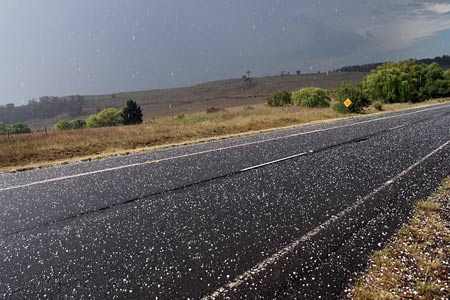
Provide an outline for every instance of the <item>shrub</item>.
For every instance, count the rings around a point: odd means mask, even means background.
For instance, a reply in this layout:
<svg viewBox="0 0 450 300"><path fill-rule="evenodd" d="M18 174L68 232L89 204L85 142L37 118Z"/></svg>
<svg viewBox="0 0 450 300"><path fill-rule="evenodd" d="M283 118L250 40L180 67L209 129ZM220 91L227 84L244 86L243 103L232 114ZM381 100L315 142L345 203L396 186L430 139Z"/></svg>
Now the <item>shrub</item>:
<svg viewBox="0 0 450 300"><path fill-rule="evenodd" d="M363 91L361 84L343 83L336 92L336 100L339 102L333 107L335 111L343 113L347 112L356 113L361 113L365 107L370 106L370 101L366 95ZM348 108L343 104L347 99L351 99L352 103Z"/></svg>
<svg viewBox="0 0 450 300"><path fill-rule="evenodd" d="M9 127L5 125L2 123L0 123L0 135L7 135L9 132Z"/></svg>
<svg viewBox="0 0 450 300"><path fill-rule="evenodd" d="M0 134L22 134L29 133L33 132L31 130L26 124L22 123L16 123L10 126L7 126L3 124L0 124Z"/></svg>
<svg viewBox="0 0 450 300"><path fill-rule="evenodd" d="M312 107L329 107L330 101L329 93L327 90L319 88L305 88L300 90L293 93L292 96L292 100L293 104L297 106Z"/></svg>
<svg viewBox="0 0 450 300"><path fill-rule="evenodd" d="M73 120L69 121L70 124L72 129L81 129L86 127L86 121L84 120L78 119Z"/></svg>
<svg viewBox="0 0 450 300"><path fill-rule="evenodd" d="M379 111L382 111L383 109L383 103L380 101L375 101L373 104L374 108Z"/></svg>
<svg viewBox="0 0 450 300"><path fill-rule="evenodd" d="M291 95L289 92L282 90L272 93L274 94L270 96L267 99L267 104L270 106L283 106L287 105L291 103Z"/></svg>
<svg viewBox="0 0 450 300"><path fill-rule="evenodd" d="M63 120L58 121L53 127L55 130L63 131L64 130L68 130L72 129L69 121L63 119Z"/></svg>
<svg viewBox="0 0 450 300"><path fill-rule="evenodd" d="M246 106L245 106L243 110L245 111L243 112L248 112L254 110L254 107L250 105Z"/></svg>
<svg viewBox="0 0 450 300"><path fill-rule="evenodd" d="M122 111L112 108L108 108L103 110L102 110L96 114L89 116L89 117L86 121L86 126L89 128L102 127L106 127L123 125Z"/></svg>
<svg viewBox="0 0 450 300"><path fill-rule="evenodd" d="M81 129L86 127L86 121L84 120L76 119L74 120L69 121L65 120L61 120L55 124L54 124L53 128L60 131L67 130Z"/></svg>

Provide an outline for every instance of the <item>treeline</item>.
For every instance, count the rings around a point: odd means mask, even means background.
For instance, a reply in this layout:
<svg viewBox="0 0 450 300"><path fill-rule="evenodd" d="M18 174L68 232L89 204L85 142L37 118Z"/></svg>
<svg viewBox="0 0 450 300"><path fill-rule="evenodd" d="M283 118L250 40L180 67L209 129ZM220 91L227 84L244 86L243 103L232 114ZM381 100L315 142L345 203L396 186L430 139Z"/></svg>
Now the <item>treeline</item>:
<svg viewBox="0 0 450 300"><path fill-rule="evenodd" d="M16 106L13 104L8 104L4 106L0 106L0 122L7 124L12 124L18 122L24 122L33 119L48 119L62 114L66 114L70 116L76 116L82 114L83 110L83 105L85 104L85 100L82 96L76 95L75 96L63 97L42 97L37 100L35 99L29 100L28 104L20 106Z"/></svg>
<svg viewBox="0 0 450 300"><path fill-rule="evenodd" d="M375 69L381 65L383 65L383 63L369 63L371 64L356 65L346 66L339 69L335 70L335 72L364 72L368 73ZM450 55L442 55L444 56L439 56L434 58L414 60L413 61L418 64L426 64L426 65L430 64L434 62L439 64L442 68L446 69L450 69Z"/></svg>
<svg viewBox="0 0 450 300"><path fill-rule="evenodd" d="M330 105L331 99L330 95L334 94L337 103L333 107L337 112L346 113L346 112L357 113L363 112L364 108L372 104L377 109L381 110L384 103L418 102L436 98L450 97L450 70L444 71L438 63L434 62L428 65L419 63L413 60L405 60L403 61L386 63L379 66L368 74L360 84L348 83L342 83L338 90L333 93L323 89L313 88L307 88L291 93L284 91L277 91L267 99L268 106L278 106L291 105L311 107L325 107Z"/></svg>

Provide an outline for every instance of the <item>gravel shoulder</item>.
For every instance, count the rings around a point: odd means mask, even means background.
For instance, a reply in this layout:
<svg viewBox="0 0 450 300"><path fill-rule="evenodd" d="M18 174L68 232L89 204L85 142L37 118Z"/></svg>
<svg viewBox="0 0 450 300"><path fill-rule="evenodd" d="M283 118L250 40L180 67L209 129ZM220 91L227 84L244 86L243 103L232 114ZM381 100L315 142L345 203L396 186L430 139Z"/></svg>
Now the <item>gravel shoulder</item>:
<svg viewBox="0 0 450 300"><path fill-rule="evenodd" d="M375 299L450 299L450 176L443 183L438 191L425 200L417 202L417 209L409 224L405 224L397 233L391 242L383 249L374 253L371 259L367 270L346 293L346 298L358 300Z"/></svg>

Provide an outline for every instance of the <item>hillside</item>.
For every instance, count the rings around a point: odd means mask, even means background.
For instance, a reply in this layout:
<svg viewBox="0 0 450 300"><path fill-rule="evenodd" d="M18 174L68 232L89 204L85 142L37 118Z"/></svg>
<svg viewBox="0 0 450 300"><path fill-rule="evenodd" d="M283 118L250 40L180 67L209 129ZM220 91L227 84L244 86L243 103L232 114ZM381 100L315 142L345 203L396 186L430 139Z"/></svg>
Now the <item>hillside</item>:
<svg viewBox="0 0 450 300"><path fill-rule="evenodd" d="M21 111L33 109L29 105L13 107L1 107L0 112L0 122L11 123L18 121L24 122L37 129L52 125L58 120L64 118L84 118L101 109L108 107L122 108L127 99L134 99L142 108L145 120L165 116L176 115L182 113L186 114L203 111L210 107L219 107L223 108L261 103L266 102L266 97L275 91L281 89L292 91L305 87L318 87L330 89L335 89L344 81L360 82L367 73L352 72L354 73L329 73L276 76L254 78L253 82L250 86L241 79L235 79L214 81L196 85L189 87L120 93L101 95L70 96L56 98L61 102L71 103L71 99L77 99L77 103L82 108L75 111L71 110L70 116L67 111L61 110L52 115L37 116L37 114L26 114ZM58 101L52 98L48 101ZM28 115L32 117L26 119Z"/></svg>

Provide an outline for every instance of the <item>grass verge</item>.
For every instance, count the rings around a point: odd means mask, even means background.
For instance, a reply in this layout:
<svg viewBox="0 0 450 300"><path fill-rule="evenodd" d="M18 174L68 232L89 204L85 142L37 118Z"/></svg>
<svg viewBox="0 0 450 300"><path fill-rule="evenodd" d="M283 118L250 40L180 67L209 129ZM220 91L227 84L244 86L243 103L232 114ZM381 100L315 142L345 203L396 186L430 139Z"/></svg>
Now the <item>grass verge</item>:
<svg viewBox="0 0 450 300"><path fill-rule="evenodd" d="M90 159L153 149L157 148L221 138L290 126L332 120L349 116L336 113L330 108L301 108L297 107L277 108L271 108L264 105L237 107L211 114L180 115L170 118L161 118L149 123L136 126L128 126L88 129L58 132L39 133L11 136L0 136L0 171L14 171L40 167L77 160ZM385 112L435 104L449 99L443 99L413 104L387 104L383 107ZM366 114L378 113L373 107L367 109Z"/></svg>
<svg viewBox="0 0 450 300"><path fill-rule="evenodd" d="M361 300L378 299L450 299L450 177L444 181L439 191L431 196L425 201L417 201L417 210L410 223L403 226L394 237L394 241L384 249L375 253L372 257L370 266L347 295L349 299Z"/></svg>

